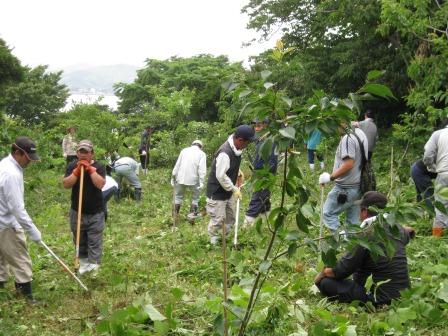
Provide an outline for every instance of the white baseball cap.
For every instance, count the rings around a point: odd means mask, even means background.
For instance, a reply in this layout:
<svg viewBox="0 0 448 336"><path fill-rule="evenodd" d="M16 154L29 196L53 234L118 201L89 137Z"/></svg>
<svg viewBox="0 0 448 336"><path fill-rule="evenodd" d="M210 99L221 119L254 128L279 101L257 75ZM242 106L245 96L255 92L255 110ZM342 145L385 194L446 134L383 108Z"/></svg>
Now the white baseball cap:
<svg viewBox="0 0 448 336"><path fill-rule="evenodd" d="M201 146L199 147L203 147L203 144L201 140L194 140L192 143L192 145L196 145L194 144Z"/></svg>

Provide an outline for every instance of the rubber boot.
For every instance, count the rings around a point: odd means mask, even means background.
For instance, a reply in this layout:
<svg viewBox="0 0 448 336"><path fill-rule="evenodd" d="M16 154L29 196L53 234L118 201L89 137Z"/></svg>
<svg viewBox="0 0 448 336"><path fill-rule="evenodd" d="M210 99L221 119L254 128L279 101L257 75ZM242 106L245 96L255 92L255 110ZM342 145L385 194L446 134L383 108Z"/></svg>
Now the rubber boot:
<svg viewBox="0 0 448 336"><path fill-rule="evenodd" d="M437 237L442 237L443 233L443 228L435 227L434 227L432 229L432 236Z"/></svg>
<svg viewBox="0 0 448 336"><path fill-rule="evenodd" d="M15 283L15 287L19 295L23 296L29 303L34 304L38 304L39 302L33 298L32 291L31 282L26 282L28 283Z"/></svg>
<svg viewBox="0 0 448 336"><path fill-rule="evenodd" d="M135 188L134 193L134 197L137 202L140 202L141 200L141 188Z"/></svg>
<svg viewBox="0 0 448 336"><path fill-rule="evenodd" d="M175 204L175 211L176 215L178 215L180 211L181 205L182 204Z"/></svg>
<svg viewBox="0 0 448 336"><path fill-rule="evenodd" d="M190 213L194 214L196 217L198 214L198 205L192 204L191 203L190 209Z"/></svg>

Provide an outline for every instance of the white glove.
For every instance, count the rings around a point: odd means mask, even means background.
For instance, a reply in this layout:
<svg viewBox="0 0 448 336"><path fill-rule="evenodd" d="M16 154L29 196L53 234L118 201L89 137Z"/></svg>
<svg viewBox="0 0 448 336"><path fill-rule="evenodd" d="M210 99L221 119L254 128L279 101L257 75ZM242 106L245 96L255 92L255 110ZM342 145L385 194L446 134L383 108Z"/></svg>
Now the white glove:
<svg viewBox="0 0 448 336"><path fill-rule="evenodd" d="M170 185L174 187L175 185L175 179L173 175L170 182L172 184Z"/></svg>
<svg viewBox="0 0 448 336"><path fill-rule="evenodd" d="M142 156L146 156L147 155L146 151L143 150L141 153Z"/></svg>
<svg viewBox="0 0 448 336"><path fill-rule="evenodd" d="M331 175L327 172L322 173L319 177L319 184L326 184L330 182L331 181L330 176Z"/></svg>
<svg viewBox="0 0 448 336"><path fill-rule="evenodd" d="M28 232L29 239L33 241L38 243L42 240L40 231L36 228L35 228Z"/></svg>

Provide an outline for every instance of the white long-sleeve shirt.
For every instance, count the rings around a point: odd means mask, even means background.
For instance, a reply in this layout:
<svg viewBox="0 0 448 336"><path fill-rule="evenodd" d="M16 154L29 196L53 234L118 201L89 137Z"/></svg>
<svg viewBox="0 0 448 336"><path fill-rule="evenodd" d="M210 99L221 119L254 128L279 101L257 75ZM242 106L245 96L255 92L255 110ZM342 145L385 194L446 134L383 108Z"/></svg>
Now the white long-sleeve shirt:
<svg viewBox="0 0 448 336"><path fill-rule="evenodd" d="M11 154L0 161L0 230L7 228L18 228L22 227L24 231L29 232L37 230L33 222L25 209L24 200L23 168L18 163Z"/></svg>
<svg viewBox="0 0 448 336"><path fill-rule="evenodd" d="M69 134L68 134L64 136L62 144L63 155L64 157L77 155L76 154L77 143L73 135Z"/></svg>
<svg viewBox="0 0 448 336"><path fill-rule="evenodd" d="M177 183L190 186L198 184L202 186L204 184L204 180L206 172L206 155L197 145L192 145L192 146L185 148L181 151L174 167L172 173Z"/></svg>
<svg viewBox="0 0 448 336"><path fill-rule="evenodd" d="M424 150L423 162L427 166L428 170L432 172L443 173L448 173L448 126L441 130L435 131L425 145Z"/></svg>
<svg viewBox="0 0 448 336"><path fill-rule="evenodd" d="M222 152L216 157L216 177L221 186L227 191L233 191L238 189L233 183L230 178L226 174L226 173L230 167L230 158L226 153ZM233 133L227 140L236 156L242 156L242 150L238 150L235 146L233 140Z"/></svg>

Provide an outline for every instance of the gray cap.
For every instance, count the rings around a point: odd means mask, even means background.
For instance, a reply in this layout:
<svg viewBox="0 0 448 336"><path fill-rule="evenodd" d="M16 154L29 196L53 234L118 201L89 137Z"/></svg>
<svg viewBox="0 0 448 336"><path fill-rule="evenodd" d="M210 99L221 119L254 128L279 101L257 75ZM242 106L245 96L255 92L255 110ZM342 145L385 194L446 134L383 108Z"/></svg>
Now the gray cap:
<svg viewBox="0 0 448 336"><path fill-rule="evenodd" d="M93 145L91 141L86 139L84 140L82 140L78 143L77 150L83 149L88 151L92 151L93 149Z"/></svg>

